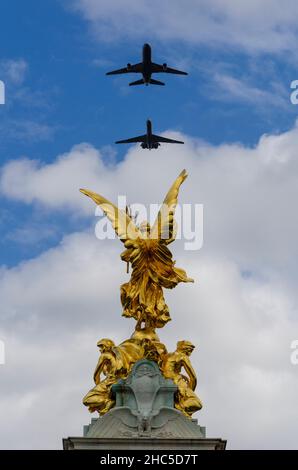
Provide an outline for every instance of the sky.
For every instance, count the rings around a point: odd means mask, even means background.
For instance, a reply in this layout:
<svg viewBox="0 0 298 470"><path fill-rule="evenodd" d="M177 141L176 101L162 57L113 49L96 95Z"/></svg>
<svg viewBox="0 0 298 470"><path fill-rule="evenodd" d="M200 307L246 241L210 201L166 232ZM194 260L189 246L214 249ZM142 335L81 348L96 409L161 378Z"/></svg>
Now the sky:
<svg viewBox="0 0 298 470"><path fill-rule="evenodd" d="M199 251L185 251L182 239L171 245L177 262L196 282L164 293L173 319L159 334L171 351L179 339L189 339L197 346L191 357L198 376L198 393L205 407L195 416L211 437L227 438L229 449L298 449L298 365L291 363L291 343L298 339L297 253L298 143L297 107L291 103L291 81L298 79L297 25L298 3L294 0L252 0L248 1L218 0L150 0L42 0L1 0L0 79L6 86L6 104L0 106L0 339L5 347L5 364L0 365L0 449L60 449L63 437L82 435L82 427L92 419L80 400L92 386L93 371L98 357L96 342L105 336L119 343L131 335L134 322L121 317L119 285L127 280L126 267L119 258L123 245L117 240L98 240L93 232L96 222L93 205L77 189L87 187L116 202L118 195L126 195L130 203L161 203L171 183L184 167L190 175L181 188L181 202L204 205L204 245ZM142 46L146 41L152 45L153 61L188 71L188 76L163 75L166 87L128 87L131 76L106 77L107 71L140 61ZM115 146L114 141L143 133L147 118L152 120L155 132L185 141L185 146L162 146L157 150L147 151L135 146Z"/></svg>

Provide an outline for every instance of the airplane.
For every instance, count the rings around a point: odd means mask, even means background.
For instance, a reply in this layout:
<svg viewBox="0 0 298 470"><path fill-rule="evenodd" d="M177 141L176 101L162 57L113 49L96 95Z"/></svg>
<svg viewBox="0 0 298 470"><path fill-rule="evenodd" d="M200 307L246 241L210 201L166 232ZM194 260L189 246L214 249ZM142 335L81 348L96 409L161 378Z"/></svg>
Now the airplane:
<svg viewBox="0 0 298 470"><path fill-rule="evenodd" d="M136 137L124 140L117 141L114 143L119 144L132 143L141 142L141 147L144 149L157 149L160 145L160 143L173 143L184 144L184 142L176 140L170 139L160 136L152 134L152 124L150 120L147 120L147 131L145 135L138 136Z"/></svg>
<svg viewBox="0 0 298 470"><path fill-rule="evenodd" d="M142 62L132 65L128 62L127 67L109 72L106 73L106 75L113 75L127 73L140 73L143 75L143 79L129 83L130 86L136 85L140 85L145 84L147 87L149 84L160 85L165 85L165 83L151 78L152 73L167 73L183 75L189 75L185 72L168 67L166 63L164 63L161 65L151 62L151 49L150 45L146 43L143 47Z"/></svg>

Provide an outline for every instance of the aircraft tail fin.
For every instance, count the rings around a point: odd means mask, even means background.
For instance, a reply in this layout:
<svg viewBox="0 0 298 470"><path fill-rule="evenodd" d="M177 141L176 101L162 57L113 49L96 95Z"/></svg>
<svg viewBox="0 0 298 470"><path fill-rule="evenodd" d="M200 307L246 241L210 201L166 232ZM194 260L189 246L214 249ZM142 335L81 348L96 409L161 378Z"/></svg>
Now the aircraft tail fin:
<svg viewBox="0 0 298 470"><path fill-rule="evenodd" d="M150 79L149 83L151 84L158 85L164 85L166 84L162 82L154 79Z"/></svg>
<svg viewBox="0 0 298 470"><path fill-rule="evenodd" d="M130 86L139 85L143 85L144 83L143 79L142 79L129 83Z"/></svg>

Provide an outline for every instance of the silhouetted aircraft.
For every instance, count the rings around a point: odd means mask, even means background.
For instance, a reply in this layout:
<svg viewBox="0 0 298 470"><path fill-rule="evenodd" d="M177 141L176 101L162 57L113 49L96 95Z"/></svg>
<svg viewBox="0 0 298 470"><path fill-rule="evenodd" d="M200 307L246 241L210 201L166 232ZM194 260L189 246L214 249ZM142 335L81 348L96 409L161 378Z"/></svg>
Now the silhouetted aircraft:
<svg viewBox="0 0 298 470"><path fill-rule="evenodd" d="M161 142L162 143L171 143L184 144L184 142L176 140L170 139L160 136L152 134L152 124L150 120L147 120L147 133L144 135L139 136L132 138L115 142L116 144L120 144L131 143L141 142L141 147L144 149L157 149Z"/></svg>
<svg viewBox="0 0 298 470"><path fill-rule="evenodd" d="M129 85L140 85L144 84L146 85L150 84L159 85L165 85L165 83L151 78L152 73L167 73L183 75L187 75L187 73L185 72L168 67L166 63L162 64L163 65L156 64L151 61L151 48L149 44L144 44L143 49L142 58L142 62L134 65L129 64L128 62L127 67L106 73L106 75L111 75L127 73L140 73L143 75L143 79L129 83Z"/></svg>

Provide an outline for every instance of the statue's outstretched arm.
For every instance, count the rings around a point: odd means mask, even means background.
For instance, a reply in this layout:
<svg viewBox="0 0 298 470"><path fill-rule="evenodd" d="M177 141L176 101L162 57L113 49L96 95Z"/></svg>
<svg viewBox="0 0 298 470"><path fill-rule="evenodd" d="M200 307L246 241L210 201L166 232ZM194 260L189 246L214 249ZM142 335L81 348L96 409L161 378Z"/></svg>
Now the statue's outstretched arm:
<svg viewBox="0 0 298 470"><path fill-rule="evenodd" d="M197 384L197 380L195 372L188 357L185 357L183 363L183 365L189 377L189 385L192 390L195 390Z"/></svg>
<svg viewBox="0 0 298 470"><path fill-rule="evenodd" d="M100 376L102 372L104 364L105 358L102 354L99 359L93 376L95 384L98 385L100 382Z"/></svg>

